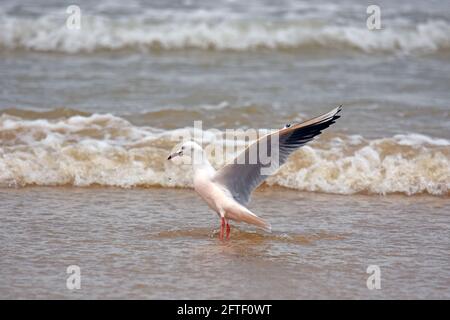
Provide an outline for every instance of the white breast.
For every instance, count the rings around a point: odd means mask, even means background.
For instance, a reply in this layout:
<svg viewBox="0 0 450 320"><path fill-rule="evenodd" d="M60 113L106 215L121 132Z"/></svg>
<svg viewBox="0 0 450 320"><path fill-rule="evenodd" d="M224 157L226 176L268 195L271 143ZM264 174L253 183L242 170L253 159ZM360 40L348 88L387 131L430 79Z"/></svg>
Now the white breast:
<svg viewBox="0 0 450 320"><path fill-rule="evenodd" d="M194 176L194 188L195 190L209 206L210 208L214 210L220 215L221 212L224 213L224 208L226 204L229 199L222 188L216 184L211 181L210 175L206 172L198 171Z"/></svg>

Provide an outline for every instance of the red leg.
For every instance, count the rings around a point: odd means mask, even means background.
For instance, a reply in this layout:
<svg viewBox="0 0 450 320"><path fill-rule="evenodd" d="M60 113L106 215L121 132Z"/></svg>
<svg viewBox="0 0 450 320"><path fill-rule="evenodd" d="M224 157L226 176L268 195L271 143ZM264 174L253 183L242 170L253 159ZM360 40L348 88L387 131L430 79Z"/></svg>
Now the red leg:
<svg viewBox="0 0 450 320"><path fill-rule="evenodd" d="M221 225L219 237L222 241L223 240L224 232L225 223L225 219L223 218L221 218Z"/></svg>
<svg viewBox="0 0 450 320"><path fill-rule="evenodd" d="M229 240L230 236L230 230L231 232L230 225L227 220L226 225L226 239Z"/></svg>

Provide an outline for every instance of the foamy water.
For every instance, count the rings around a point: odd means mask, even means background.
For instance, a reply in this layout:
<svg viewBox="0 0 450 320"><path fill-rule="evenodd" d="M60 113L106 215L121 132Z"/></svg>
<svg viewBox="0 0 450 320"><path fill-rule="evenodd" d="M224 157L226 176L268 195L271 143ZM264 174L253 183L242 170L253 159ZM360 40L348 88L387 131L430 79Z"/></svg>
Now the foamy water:
<svg viewBox="0 0 450 320"><path fill-rule="evenodd" d="M6 17L1 24L0 46L12 50L20 49L45 52L86 53L107 50L134 50L157 49L169 50L194 48L203 49L245 51L259 49L269 49L273 50L318 48L329 49L337 48L370 52L426 53L450 49L450 24L443 20L391 25L384 30L375 32L352 25L329 26L303 17L279 21L268 21L263 18L255 21L248 21L241 18L231 19L227 16L216 17L194 12L184 17L178 17L162 21L161 17L155 21L153 15L144 15L127 19L113 20L104 16L89 16L83 22L83 29L89 32L74 31L65 27L62 14L42 17L37 20Z"/></svg>
<svg viewBox="0 0 450 320"><path fill-rule="evenodd" d="M218 147L225 152L230 150L224 148L231 143L236 146L236 152L221 157L210 154L210 161L218 168L245 148L245 137L229 137L221 130L193 132L193 128L166 130L135 126L124 119L110 115L75 116L54 120L40 119L28 120L3 114L0 119L0 135L2 142L0 165L0 185L13 187L30 185L51 186L63 185L84 186L96 185L126 187L149 186L192 187L192 172L189 166L169 162L165 159L174 146L185 139L197 136L206 148L212 150ZM344 135L335 133L304 147L292 156L284 167L266 182L270 185L277 185L304 191L314 191L343 194L351 194L361 192L374 194L403 193L409 195L428 193L434 195L447 196L450 188L450 141L418 134L397 135L378 139L367 139L360 135Z"/></svg>
<svg viewBox="0 0 450 320"><path fill-rule="evenodd" d="M149 6L132 3L117 5L104 0L96 4L80 2L79 6L83 15L82 28L85 32L67 28L65 22L68 16L65 9L53 4L45 11L32 7L28 9L7 4L2 11L0 42L0 47L12 50L22 49L35 51L72 53L130 49L132 50L163 49L168 50L189 48L244 51L264 48L273 50L318 48L331 49L335 48L357 50L368 52L383 52L414 53L434 52L450 49L450 24L444 11L449 7L442 2L434 7L422 4L411 7L402 4L380 3L383 14L383 29L373 32L365 28L366 9L367 5L363 3L312 3L293 1L284 1L283 5L277 6L258 1L248 6L242 6L234 2L222 1L203 7L201 3L187 1L172 7Z"/></svg>

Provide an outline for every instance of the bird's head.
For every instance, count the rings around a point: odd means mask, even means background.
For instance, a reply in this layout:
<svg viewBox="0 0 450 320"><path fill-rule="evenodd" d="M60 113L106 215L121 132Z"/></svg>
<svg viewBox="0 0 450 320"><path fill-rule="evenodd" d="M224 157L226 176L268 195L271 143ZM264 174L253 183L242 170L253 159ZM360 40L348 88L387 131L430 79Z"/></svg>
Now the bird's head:
<svg viewBox="0 0 450 320"><path fill-rule="evenodd" d="M178 150L177 151L170 154L167 159L169 160L174 158L178 156L187 156L192 158L195 154L202 154L203 150L201 146L197 143L193 141L189 141L182 143L179 147L174 150Z"/></svg>

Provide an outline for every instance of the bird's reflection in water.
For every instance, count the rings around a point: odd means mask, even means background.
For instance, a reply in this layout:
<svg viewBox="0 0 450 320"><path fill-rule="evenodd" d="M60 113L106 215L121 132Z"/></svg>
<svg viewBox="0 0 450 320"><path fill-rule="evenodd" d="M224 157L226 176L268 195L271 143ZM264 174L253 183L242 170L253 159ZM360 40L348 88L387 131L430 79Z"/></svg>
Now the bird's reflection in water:
<svg viewBox="0 0 450 320"><path fill-rule="evenodd" d="M241 229L238 227L233 227L233 236L231 240L219 240L219 230L206 228L196 228L168 230L159 232L151 236L151 238L158 239L180 239L184 238L188 241L193 240L207 240L207 244L196 248L211 254L222 254L234 256L249 257L273 256L273 252L269 254L269 251L273 245L291 245L306 246L313 245L315 242L325 240L341 240L345 239L345 235L341 234L334 234L323 232L299 234L297 233L266 233L262 231L252 231Z"/></svg>

